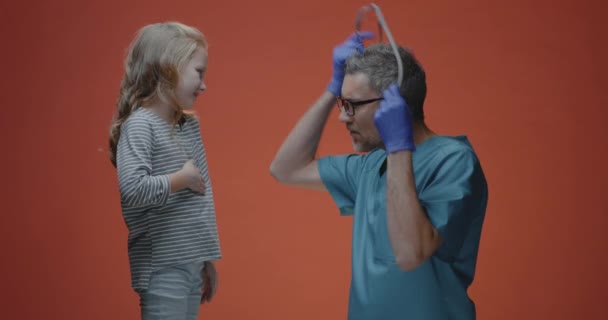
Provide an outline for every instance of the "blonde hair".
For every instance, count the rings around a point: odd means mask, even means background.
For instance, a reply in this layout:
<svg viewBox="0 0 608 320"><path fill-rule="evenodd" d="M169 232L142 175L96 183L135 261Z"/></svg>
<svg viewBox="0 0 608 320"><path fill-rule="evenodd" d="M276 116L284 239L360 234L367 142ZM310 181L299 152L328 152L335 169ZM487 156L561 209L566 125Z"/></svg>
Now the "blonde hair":
<svg viewBox="0 0 608 320"><path fill-rule="evenodd" d="M205 36L197 29L178 22L166 22L147 25L140 29L135 38L131 43L125 61L125 72L121 84L119 97L117 101L117 113L114 118L110 129L109 142L110 160L116 168L116 153L122 125L132 113L144 103L153 99L159 99L170 104L174 109L173 124L177 124L186 115L175 95L175 89L179 80L179 71L181 66L186 63L199 46L207 51L207 42Z"/></svg>

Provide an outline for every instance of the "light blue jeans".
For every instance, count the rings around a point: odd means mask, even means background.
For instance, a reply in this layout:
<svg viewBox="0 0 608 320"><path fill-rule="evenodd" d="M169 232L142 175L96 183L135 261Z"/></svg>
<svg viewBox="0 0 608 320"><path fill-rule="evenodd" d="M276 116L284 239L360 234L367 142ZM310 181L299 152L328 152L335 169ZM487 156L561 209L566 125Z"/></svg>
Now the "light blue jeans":
<svg viewBox="0 0 608 320"><path fill-rule="evenodd" d="M142 320L197 320L201 297L203 280L201 274L204 262L200 261L162 269L152 273L148 289L139 292L141 313Z"/></svg>

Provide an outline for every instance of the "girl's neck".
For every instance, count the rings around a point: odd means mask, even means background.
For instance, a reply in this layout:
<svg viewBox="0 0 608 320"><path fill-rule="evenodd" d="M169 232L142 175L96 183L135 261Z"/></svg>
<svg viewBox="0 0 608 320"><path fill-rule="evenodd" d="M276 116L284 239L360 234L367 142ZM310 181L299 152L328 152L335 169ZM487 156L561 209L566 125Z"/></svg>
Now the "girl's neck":
<svg viewBox="0 0 608 320"><path fill-rule="evenodd" d="M174 110L166 103L157 99L156 99L143 103L142 106L148 110L153 112L168 123L170 124L173 123L173 118Z"/></svg>

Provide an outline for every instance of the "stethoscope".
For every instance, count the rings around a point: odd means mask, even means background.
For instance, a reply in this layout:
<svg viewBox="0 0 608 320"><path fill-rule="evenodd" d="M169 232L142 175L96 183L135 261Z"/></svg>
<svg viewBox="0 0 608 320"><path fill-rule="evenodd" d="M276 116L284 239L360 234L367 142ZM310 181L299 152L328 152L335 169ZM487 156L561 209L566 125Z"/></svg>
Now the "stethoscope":
<svg viewBox="0 0 608 320"><path fill-rule="evenodd" d="M397 83L400 88L403 80L403 66L401 58L399 54L398 47L395 42L390 31L382 13L380 9L376 4L372 3L372 4L361 7L358 12L356 17L355 24L355 28L357 32L360 32L361 25L363 17L366 13L372 10L374 11L378 21L379 37L380 41L382 41L382 30L385 33L392 48L396 58L398 67L398 78Z"/></svg>

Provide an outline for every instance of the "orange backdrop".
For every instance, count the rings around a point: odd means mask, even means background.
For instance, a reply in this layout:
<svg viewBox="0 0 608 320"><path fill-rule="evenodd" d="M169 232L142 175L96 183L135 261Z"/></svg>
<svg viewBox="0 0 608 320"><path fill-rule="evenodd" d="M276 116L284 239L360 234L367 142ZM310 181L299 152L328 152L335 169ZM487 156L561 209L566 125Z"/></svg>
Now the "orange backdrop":
<svg viewBox="0 0 608 320"><path fill-rule="evenodd" d="M299 116L316 100L330 79L331 49L352 31L355 12L366 1L281 0L166 1L42 1L4 2L0 7L2 50L1 124L3 183L0 233L3 256L0 266L2 319L138 319L138 299L130 288L126 243L127 231L121 216L116 176L106 154L107 135L121 78L124 53L136 30L147 23L175 19L202 29L210 41L208 91L197 101L215 191L223 259L219 264L220 284L217 299L201 308L201 319L346 319L352 218L340 217L329 195L282 186L272 180L267 169L276 151ZM427 70L429 89L426 111L430 127L443 134L469 134L488 177L491 194L481 246L476 280L470 291L477 304L479 319L605 319L607 277L608 179L608 119L605 4L600 1L486 1L378 0L396 40L413 48ZM349 138L334 112L327 127L320 150L321 154L350 152Z"/></svg>

